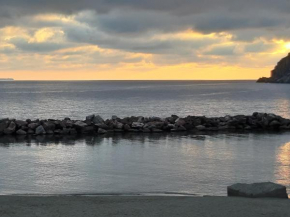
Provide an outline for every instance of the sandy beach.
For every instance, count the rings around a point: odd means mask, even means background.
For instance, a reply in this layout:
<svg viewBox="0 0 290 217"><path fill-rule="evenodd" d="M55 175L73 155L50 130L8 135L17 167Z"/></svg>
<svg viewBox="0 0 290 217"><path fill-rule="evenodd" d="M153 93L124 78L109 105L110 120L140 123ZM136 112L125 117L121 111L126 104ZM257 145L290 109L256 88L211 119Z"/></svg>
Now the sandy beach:
<svg viewBox="0 0 290 217"><path fill-rule="evenodd" d="M224 217L228 216L235 217L259 217L257 216L270 217L289 216L290 210L290 200L276 199L255 199L239 198L217 197L174 197L168 196L166 197L154 196L93 196L95 197L87 196L0 196L0 216L3 217L60 217L79 217L84 216L89 217L96 216L100 217L115 216L138 216L143 217L156 216L160 217L183 216L185 217L190 216L207 217L211 216Z"/></svg>

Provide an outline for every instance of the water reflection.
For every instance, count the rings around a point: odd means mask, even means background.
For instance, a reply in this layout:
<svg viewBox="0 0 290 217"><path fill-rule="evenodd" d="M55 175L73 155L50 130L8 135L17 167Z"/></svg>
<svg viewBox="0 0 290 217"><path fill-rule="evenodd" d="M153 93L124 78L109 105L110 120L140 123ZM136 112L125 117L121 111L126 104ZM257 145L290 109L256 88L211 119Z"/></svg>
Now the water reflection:
<svg viewBox="0 0 290 217"><path fill-rule="evenodd" d="M277 152L277 164L275 176L278 183L285 185L289 185L290 181L290 141L279 148Z"/></svg>
<svg viewBox="0 0 290 217"><path fill-rule="evenodd" d="M290 188L290 158L290 133L258 133L254 134L250 133L217 133L207 134L200 138L186 132L177 134L117 134L94 137L95 136L58 136L0 137L0 193L37 193L48 194L55 193L59 194L76 193L141 192L175 192L213 195L226 195L226 186L238 182L278 181Z"/></svg>

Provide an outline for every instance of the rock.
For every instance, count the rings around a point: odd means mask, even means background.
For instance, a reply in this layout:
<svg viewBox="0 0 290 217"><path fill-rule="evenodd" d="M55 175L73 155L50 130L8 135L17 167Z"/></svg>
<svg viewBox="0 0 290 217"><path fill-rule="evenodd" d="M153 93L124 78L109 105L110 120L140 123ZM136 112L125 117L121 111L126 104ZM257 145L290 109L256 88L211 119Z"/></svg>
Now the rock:
<svg viewBox="0 0 290 217"><path fill-rule="evenodd" d="M14 122L10 122L9 126L5 129L4 130L4 134L9 135L9 134L13 134L16 130L16 124Z"/></svg>
<svg viewBox="0 0 290 217"><path fill-rule="evenodd" d="M90 115L86 117L86 121L93 121L93 120L95 116L96 115Z"/></svg>
<svg viewBox="0 0 290 217"><path fill-rule="evenodd" d="M280 122L276 121L278 120L274 120L268 125L271 127L275 129L277 129L281 126Z"/></svg>
<svg viewBox="0 0 290 217"><path fill-rule="evenodd" d="M4 132L4 130L8 127L9 123L9 121L4 121L0 122L0 132Z"/></svg>
<svg viewBox="0 0 290 217"><path fill-rule="evenodd" d="M127 124L125 124L123 128L125 131L129 131L131 129L129 125Z"/></svg>
<svg viewBox="0 0 290 217"><path fill-rule="evenodd" d="M123 128L123 124L119 122L115 121L117 122L114 122L113 127L114 125L114 128L118 129L122 129Z"/></svg>
<svg viewBox="0 0 290 217"><path fill-rule="evenodd" d="M79 133L75 130L77 129L71 128L73 129L69 129L69 134L71 135L75 135Z"/></svg>
<svg viewBox="0 0 290 217"><path fill-rule="evenodd" d="M196 129L201 131L206 129L206 127L202 125L198 125L197 127L196 125Z"/></svg>
<svg viewBox="0 0 290 217"><path fill-rule="evenodd" d="M163 131L159 129L153 128L150 130L154 133L162 133ZM144 132L144 131L143 130L143 132Z"/></svg>
<svg viewBox="0 0 290 217"><path fill-rule="evenodd" d="M137 122L141 122L140 123L144 122L145 118L143 116L139 116Z"/></svg>
<svg viewBox="0 0 290 217"><path fill-rule="evenodd" d="M114 121L118 120L119 118L115 115L113 115L111 119Z"/></svg>
<svg viewBox="0 0 290 217"><path fill-rule="evenodd" d="M157 122L161 121L161 118L159 117L151 116L153 117L149 117L149 121L152 122Z"/></svg>
<svg viewBox="0 0 290 217"><path fill-rule="evenodd" d="M172 116L165 119L169 122L169 123L174 124L175 122L179 117L176 115L170 115Z"/></svg>
<svg viewBox="0 0 290 217"><path fill-rule="evenodd" d="M96 131L95 126L85 126L82 131L82 133L87 134L94 134ZM68 132L69 134L69 131Z"/></svg>
<svg viewBox="0 0 290 217"><path fill-rule="evenodd" d="M47 130L46 133L47 134L52 135L50 134L54 134L54 131L50 130Z"/></svg>
<svg viewBox="0 0 290 217"><path fill-rule="evenodd" d="M92 121L93 121L94 124L100 124L104 123L104 121L100 115L95 115L95 116Z"/></svg>
<svg viewBox="0 0 290 217"><path fill-rule="evenodd" d="M27 134L24 130L20 129L17 131L16 130L16 134L19 135L26 135Z"/></svg>
<svg viewBox="0 0 290 217"><path fill-rule="evenodd" d="M264 182L262 183L245 184L239 183L235 184L227 187L227 190L228 196L244 197L257 198L267 197L278 198L283 198L288 199L288 195L285 186L277 184L270 182Z"/></svg>
<svg viewBox="0 0 290 217"><path fill-rule="evenodd" d="M107 131L101 128L99 128L98 131L99 134L106 134L107 132Z"/></svg>
<svg viewBox="0 0 290 217"><path fill-rule="evenodd" d="M151 130L147 128L143 128L142 131L144 133L151 133Z"/></svg>
<svg viewBox="0 0 290 217"><path fill-rule="evenodd" d="M81 130L85 127L88 126L87 124L81 121L76 121L74 124L74 127L75 125L76 129Z"/></svg>
<svg viewBox="0 0 290 217"><path fill-rule="evenodd" d="M129 132L136 133L143 132L137 129L132 129L132 128L127 131ZM142 128L142 130L143 130L143 129ZM151 132L151 131L150 130L150 132Z"/></svg>
<svg viewBox="0 0 290 217"><path fill-rule="evenodd" d="M27 134L34 134L34 130L30 129L28 129Z"/></svg>
<svg viewBox="0 0 290 217"><path fill-rule="evenodd" d="M34 130L40 125L37 123L30 123L29 125L28 123L28 128Z"/></svg>
<svg viewBox="0 0 290 217"><path fill-rule="evenodd" d="M171 131L171 132L175 132L186 131L186 128L182 126L174 126L173 130L172 128Z"/></svg>
<svg viewBox="0 0 290 217"><path fill-rule="evenodd" d="M61 132L61 134L66 135L70 133L70 129L64 128L63 129ZM86 129L86 128L85 127L85 129Z"/></svg>
<svg viewBox="0 0 290 217"><path fill-rule="evenodd" d="M37 135L46 134L46 132L43 126L41 125L37 127L35 131L36 136Z"/></svg>
<svg viewBox="0 0 290 217"><path fill-rule="evenodd" d="M178 126L182 126L186 123L184 119L183 118L179 118L175 120L175 125Z"/></svg>
<svg viewBox="0 0 290 217"><path fill-rule="evenodd" d="M27 124L27 122L26 121L16 120L15 122L17 127L20 128L23 126L26 126Z"/></svg>
<svg viewBox="0 0 290 217"><path fill-rule="evenodd" d="M62 134L62 130L60 129L56 129L55 131L54 129L54 134Z"/></svg>
<svg viewBox="0 0 290 217"><path fill-rule="evenodd" d="M252 128L252 127L247 125L244 129L247 130L251 130Z"/></svg>
<svg viewBox="0 0 290 217"><path fill-rule="evenodd" d="M145 125L143 123L137 122L133 122L132 124L132 128L141 128Z"/></svg>
<svg viewBox="0 0 290 217"><path fill-rule="evenodd" d="M55 124L53 122L47 121L48 122L44 122L42 125L46 132L47 131L54 131L55 129Z"/></svg>
<svg viewBox="0 0 290 217"><path fill-rule="evenodd" d="M104 123L100 124L95 124L95 126L98 126L96 127L101 128L107 130L109 129L109 126Z"/></svg>

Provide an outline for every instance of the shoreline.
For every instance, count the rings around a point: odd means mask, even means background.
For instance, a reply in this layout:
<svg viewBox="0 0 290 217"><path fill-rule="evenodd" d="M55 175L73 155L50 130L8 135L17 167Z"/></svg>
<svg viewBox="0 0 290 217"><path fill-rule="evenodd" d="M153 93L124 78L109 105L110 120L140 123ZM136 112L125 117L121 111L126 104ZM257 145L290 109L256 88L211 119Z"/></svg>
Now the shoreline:
<svg viewBox="0 0 290 217"><path fill-rule="evenodd" d="M57 135L97 135L115 133L164 133L187 132L251 132L267 132L290 131L290 120L274 114L262 113L255 112L251 115L241 115L218 117L195 116L179 117L176 114L166 118L135 116L120 118L114 115L111 119L104 120L100 115L90 115L85 118L85 120L71 120L69 117L62 120L51 119L43 120L35 119L37 120L20 120L5 118L0 120L0 138L4 136L20 136Z"/></svg>
<svg viewBox="0 0 290 217"><path fill-rule="evenodd" d="M70 217L89 216L87 217L100 216L106 217L109 216L138 216L142 217L155 216L164 216L168 217L179 216L197 216L201 217L210 216L224 217L225 216L240 217L244 216L253 217L262 216L266 217L279 216L285 216L289 215L289 209L290 201L281 199L255 199L227 197L195 197L147 196L102 196L94 197L72 196L71 197L65 196L39 197L41 196L0 196L0 213L1 217L12 217L17 216L28 217L40 216L44 217L57 216Z"/></svg>

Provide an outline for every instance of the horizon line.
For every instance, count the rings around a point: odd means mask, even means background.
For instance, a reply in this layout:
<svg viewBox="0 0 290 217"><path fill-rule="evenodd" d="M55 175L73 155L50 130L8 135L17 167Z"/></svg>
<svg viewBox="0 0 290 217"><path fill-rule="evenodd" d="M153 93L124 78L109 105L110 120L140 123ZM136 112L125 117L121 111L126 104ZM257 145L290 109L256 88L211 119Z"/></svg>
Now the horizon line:
<svg viewBox="0 0 290 217"><path fill-rule="evenodd" d="M25 79L15 79L11 81L13 82L14 81L255 81L258 79L89 79L91 80L85 79L57 79L53 80L49 79L31 79L33 80Z"/></svg>

